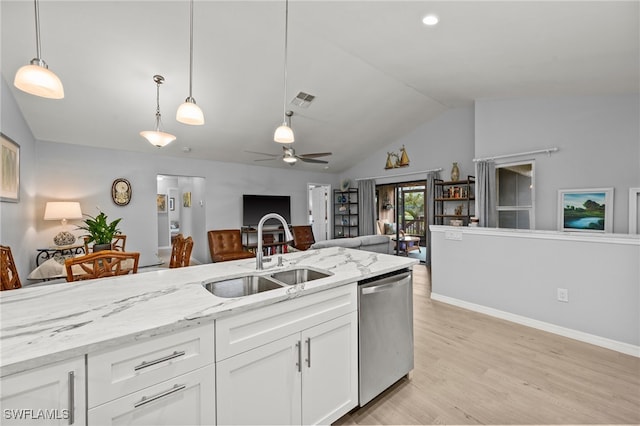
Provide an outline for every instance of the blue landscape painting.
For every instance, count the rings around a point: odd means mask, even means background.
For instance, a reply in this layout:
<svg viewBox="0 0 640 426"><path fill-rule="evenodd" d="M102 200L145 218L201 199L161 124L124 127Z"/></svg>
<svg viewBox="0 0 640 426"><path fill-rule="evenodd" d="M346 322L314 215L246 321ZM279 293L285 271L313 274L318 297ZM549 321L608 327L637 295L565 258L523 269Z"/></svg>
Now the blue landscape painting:
<svg viewBox="0 0 640 426"><path fill-rule="evenodd" d="M564 228L568 229L598 231L604 231L605 227L605 210L606 192L587 192L585 193L567 193L563 195L563 214Z"/></svg>

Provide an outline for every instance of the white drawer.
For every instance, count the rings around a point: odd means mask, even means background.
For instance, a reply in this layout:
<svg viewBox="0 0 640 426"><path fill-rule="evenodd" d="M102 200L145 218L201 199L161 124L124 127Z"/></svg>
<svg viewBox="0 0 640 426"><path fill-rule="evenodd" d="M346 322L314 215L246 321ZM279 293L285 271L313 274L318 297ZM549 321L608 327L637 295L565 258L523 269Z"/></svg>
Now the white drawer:
<svg viewBox="0 0 640 426"><path fill-rule="evenodd" d="M204 366L214 361L214 325L208 324L153 338L118 348L96 353L90 353L87 358L88 396L88 408L96 406Z"/></svg>
<svg viewBox="0 0 640 426"><path fill-rule="evenodd" d="M177 377L88 410L88 425L117 425L121 424L134 425L215 425L215 365L211 364L205 367Z"/></svg>
<svg viewBox="0 0 640 426"><path fill-rule="evenodd" d="M354 283L278 303L254 310L216 320L216 361L220 361L229 357L265 344L300 331L301 330L357 310L357 285Z"/></svg>

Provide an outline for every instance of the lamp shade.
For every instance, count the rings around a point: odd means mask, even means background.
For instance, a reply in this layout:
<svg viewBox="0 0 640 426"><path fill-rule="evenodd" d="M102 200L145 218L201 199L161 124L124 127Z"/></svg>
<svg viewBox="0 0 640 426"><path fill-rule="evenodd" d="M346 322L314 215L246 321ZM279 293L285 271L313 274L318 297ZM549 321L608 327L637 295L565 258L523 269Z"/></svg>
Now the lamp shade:
<svg viewBox="0 0 640 426"><path fill-rule="evenodd" d="M291 128L284 123L276 129L274 133L274 141L281 143L292 143L295 141L293 132Z"/></svg>
<svg viewBox="0 0 640 426"><path fill-rule="evenodd" d="M44 220L52 220L75 219L82 219L82 214L79 202L47 202L45 209Z"/></svg>
<svg viewBox="0 0 640 426"><path fill-rule="evenodd" d="M187 98L179 107L176 114L176 120L182 123L192 125L204 125L204 116L202 111L192 98Z"/></svg>
<svg viewBox="0 0 640 426"><path fill-rule="evenodd" d="M15 87L27 93L38 96L51 99L60 99L64 98L64 90L60 79L51 71L47 68L43 61L38 61L45 66L33 64L32 60L32 64L21 67L16 73L14 80Z"/></svg>
<svg viewBox="0 0 640 426"><path fill-rule="evenodd" d="M165 132L155 130L157 131L144 131L140 132L140 135L145 138L148 142L157 147L163 147L167 145L177 138L173 135Z"/></svg>

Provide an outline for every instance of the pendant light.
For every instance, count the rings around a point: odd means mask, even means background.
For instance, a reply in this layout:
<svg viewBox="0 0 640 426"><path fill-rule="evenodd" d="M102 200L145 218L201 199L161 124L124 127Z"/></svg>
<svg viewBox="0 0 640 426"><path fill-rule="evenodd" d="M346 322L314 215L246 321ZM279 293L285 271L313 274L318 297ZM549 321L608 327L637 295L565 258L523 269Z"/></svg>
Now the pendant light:
<svg viewBox="0 0 640 426"><path fill-rule="evenodd" d="M60 99L64 98L64 91L62 83L55 73L49 70L45 61L41 59L40 40L39 11L38 1L34 0L36 36L36 51L37 57L31 60L30 64L22 67L17 71L14 80L15 87L27 93L37 96L53 99Z"/></svg>
<svg viewBox="0 0 640 426"><path fill-rule="evenodd" d="M192 96L193 57L193 7L194 1L190 0L190 55L189 78L189 94L184 103L179 106L176 114L176 118L179 122L190 125L204 125L204 118L202 110L196 105L196 101Z"/></svg>
<svg viewBox="0 0 640 426"><path fill-rule="evenodd" d="M151 131L144 131L140 132L140 135L145 138L148 142L157 147L163 147L175 140L177 138L173 135L160 130L161 118L160 108L159 103L159 89L160 85L164 82L164 77L160 75L154 75L153 79L157 86L157 107L155 117L156 115L156 123L155 130Z"/></svg>
<svg viewBox="0 0 640 426"><path fill-rule="evenodd" d="M293 143L295 139L292 129L287 125L286 114L286 102L287 98L286 94L287 80L287 58L288 36L288 0L286 0L285 11L285 32L284 55L284 85L283 90L284 94L283 101L283 124L276 129L274 135L274 141L281 143Z"/></svg>

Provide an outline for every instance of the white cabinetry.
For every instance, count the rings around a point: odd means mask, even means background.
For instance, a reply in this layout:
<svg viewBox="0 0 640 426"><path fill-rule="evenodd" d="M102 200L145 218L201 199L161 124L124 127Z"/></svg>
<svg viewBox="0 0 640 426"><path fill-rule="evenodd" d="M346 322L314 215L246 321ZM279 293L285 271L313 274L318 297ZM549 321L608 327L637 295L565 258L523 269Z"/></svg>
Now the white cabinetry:
<svg viewBox="0 0 640 426"><path fill-rule="evenodd" d="M19 373L2 378L0 405L2 409L1 425L25 425L29 424L66 425L86 425L85 372L84 356Z"/></svg>
<svg viewBox="0 0 640 426"><path fill-rule="evenodd" d="M88 355L88 424L112 425L117 424L146 425L215 424L215 405L210 402L215 400L214 329L212 323L114 349Z"/></svg>
<svg viewBox="0 0 640 426"><path fill-rule="evenodd" d="M219 424L326 424L336 420L357 405L357 304L356 285L352 284L216 321L217 397L217 419Z"/></svg>

